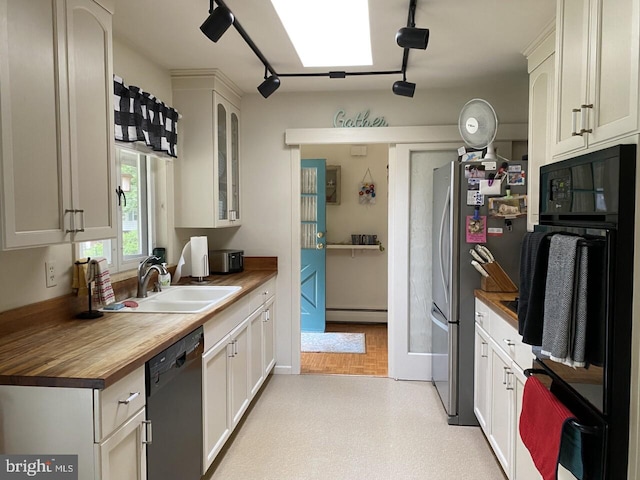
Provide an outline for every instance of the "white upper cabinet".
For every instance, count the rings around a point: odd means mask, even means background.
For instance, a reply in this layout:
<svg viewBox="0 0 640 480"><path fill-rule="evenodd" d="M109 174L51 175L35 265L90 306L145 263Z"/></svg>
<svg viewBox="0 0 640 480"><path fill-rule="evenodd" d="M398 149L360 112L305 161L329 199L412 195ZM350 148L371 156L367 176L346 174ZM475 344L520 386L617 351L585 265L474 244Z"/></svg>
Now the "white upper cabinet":
<svg viewBox="0 0 640 480"><path fill-rule="evenodd" d="M527 52L527 56L529 76L529 86L528 165L528 194L527 227L529 231L533 230L534 225L538 224L539 210L539 175L541 166L551 161L552 156L551 147L553 135L554 89L555 51L555 32L552 32L530 52Z"/></svg>
<svg viewBox="0 0 640 480"><path fill-rule="evenodd" d="M55 244L75 241L114 237L116 224L114 188L111 29L111 14L91 0L34 0L30 1L0 0L0 167L2 171L2 247L6 249Z"/></svg>
<svg viewBox="0 0 640 480"><path fill-rule="evenodd" d="M114 111L112 106L113 92L112 49L112 15L91 0L67 0L67 13L68 63L70 135L71 140L72 204L82 223L78 226L77 219L74 227L77 231L74 235L75 242L116 237L116 183L114 157Z"/></svg>
<svg viewBox="0 0 640 480"><path fill-rule="evenodd" d="M179 157L175 164L175 188L176 192L175 227L214 228L239 226L241 222L240 203L240 163L239 140L240 116L239 106L240 100L239 91L218 72L211 75L199 75L193 72L178 72L172 78L174 106L182 114L180 134Z"/></svg>
<svg viewBox="0 0 640 480"><path fill-rule="evenodd" d="M554 156L570 154L637 131L638 127L638 71L640 67L639 28L639 10L640 0L558 0L557 21L556 68L556 122Z"/></svg>

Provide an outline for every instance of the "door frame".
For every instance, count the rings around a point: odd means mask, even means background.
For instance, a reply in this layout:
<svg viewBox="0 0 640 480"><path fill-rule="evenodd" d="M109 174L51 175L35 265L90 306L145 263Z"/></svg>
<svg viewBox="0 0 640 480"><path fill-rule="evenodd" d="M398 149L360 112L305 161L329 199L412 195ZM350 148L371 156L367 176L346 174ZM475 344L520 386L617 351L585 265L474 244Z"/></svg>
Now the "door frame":
<svg viewBox="0 0 640 480"><path fill-rule="evenodd" d="M294 199L300 198L300 191L301 145L362 144L389 144L390 187L392 183L391 175L392 163L396 162L397 155L396 146L400 144L425 144L454 142L459 145L463 145L457 125L441 125L437 126L341 128L305 128L285 129L285 144L290 148L291 186L291 194ZM290 279L291 293L291 374L300 374L301 341L300 336L300 289L299 274L301 265L300 254L300 202L293 202L291 209ZM498 130L496 141L505 140L526 140L528 128L526 124L501 124ZM396 372L397 367L391 355L389 355L389 377L395 378L392 372ZM389 332L395 322L394 313L390 308L388 316ZM395 292L393 285L388 276L388 298L392 299ZM388 246L390 252L397 247L390 232ZM388 334L389 348L393 349L392 342L396 339ZM390 217L392 209L390 204L389 213Z"/></svg>

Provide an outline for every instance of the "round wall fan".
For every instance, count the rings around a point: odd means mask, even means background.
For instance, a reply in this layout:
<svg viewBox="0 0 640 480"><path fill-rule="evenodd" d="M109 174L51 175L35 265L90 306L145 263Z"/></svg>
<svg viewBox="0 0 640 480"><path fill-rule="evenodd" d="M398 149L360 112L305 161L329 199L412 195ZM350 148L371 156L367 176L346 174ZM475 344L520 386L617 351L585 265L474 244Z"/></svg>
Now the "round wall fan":
<svg viewBox="0 0 640 480"><path fill-rule="evenodd" d="M487 152L483 158L496 160L497 158L493 145L497 130L498 122L497 116L492 106L485 100L477 98L469 101L464 105L460 113L458 125L460 133L465 143L469 146L476 149L482 149L487 148Z"/></svg>

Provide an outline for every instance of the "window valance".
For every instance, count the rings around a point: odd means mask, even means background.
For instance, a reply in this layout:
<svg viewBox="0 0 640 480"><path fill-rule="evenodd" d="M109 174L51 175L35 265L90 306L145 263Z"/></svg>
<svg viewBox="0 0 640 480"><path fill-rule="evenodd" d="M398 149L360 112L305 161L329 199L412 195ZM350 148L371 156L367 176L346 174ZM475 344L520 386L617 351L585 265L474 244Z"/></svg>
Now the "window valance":
<svg viewBox="0 0 640 480"><path fill-rule="evenodd" d="M172 157L177 157L177 124L180 115L175 109L167 105L151 94L146 92L135 86L127 86L121 78L114 75L114 103L115 139L124 142L143 142L154 151L165 152Z"/></svg>

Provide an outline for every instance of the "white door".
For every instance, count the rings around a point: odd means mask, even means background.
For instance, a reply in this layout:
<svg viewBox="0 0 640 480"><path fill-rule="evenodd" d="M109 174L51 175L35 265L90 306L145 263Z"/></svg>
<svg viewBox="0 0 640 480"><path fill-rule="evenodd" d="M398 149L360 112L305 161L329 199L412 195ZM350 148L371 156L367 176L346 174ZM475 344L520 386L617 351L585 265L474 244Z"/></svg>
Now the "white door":
<svg viewBox="0 0 640 480"><path fill-rule="evenodd" d="M390 150L389 173L389 246L394 245L389 250L388 308L389 328L389 376L397 379L430 381L432 377L431 366L431 274L432 182L434 169L457 159L457 144L404 144Z"/></svg>

